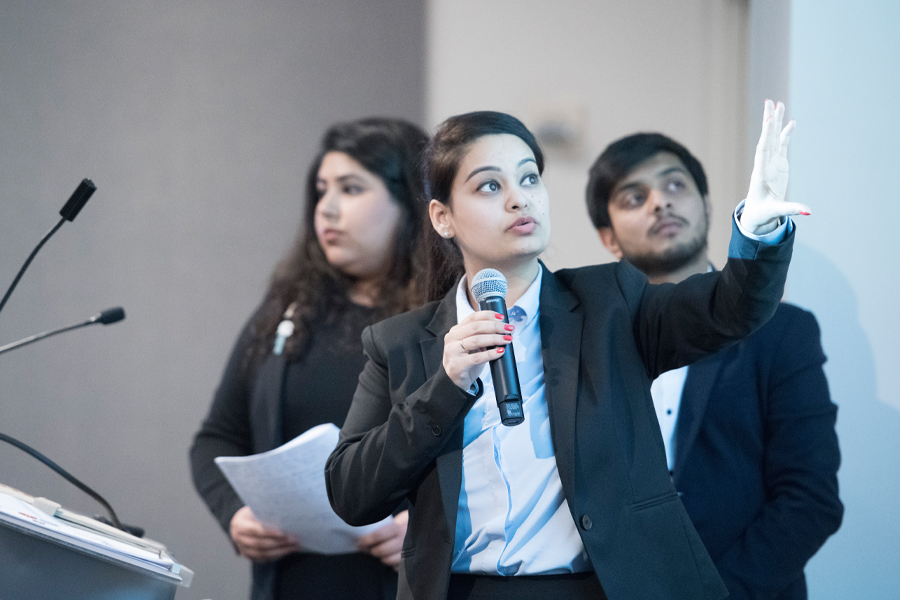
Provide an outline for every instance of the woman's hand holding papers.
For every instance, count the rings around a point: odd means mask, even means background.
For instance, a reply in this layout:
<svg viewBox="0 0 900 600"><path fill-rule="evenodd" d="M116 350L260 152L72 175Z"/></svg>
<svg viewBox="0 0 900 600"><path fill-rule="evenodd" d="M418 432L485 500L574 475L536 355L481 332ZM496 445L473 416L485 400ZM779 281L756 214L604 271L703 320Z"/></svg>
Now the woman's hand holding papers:
<svg viewBox="0 0 900 600"><path fill-rule="evenodd" d="M399 566L403 541L406 535L408 519L408 511L399 512L394 518L393 522L380 528L375 531L360 538L358 544L360 551L365 552L379 559L384 564L397 570Z"/></svg>
<svg viewBox="0 0 900 600"><path fill-rule="evenodd" d="M245 557L257 562L269 562L301 549L297 540L277 530L266 527L258 520L247 505L236 512L230 523L230 535L240 554Z"/></svg>

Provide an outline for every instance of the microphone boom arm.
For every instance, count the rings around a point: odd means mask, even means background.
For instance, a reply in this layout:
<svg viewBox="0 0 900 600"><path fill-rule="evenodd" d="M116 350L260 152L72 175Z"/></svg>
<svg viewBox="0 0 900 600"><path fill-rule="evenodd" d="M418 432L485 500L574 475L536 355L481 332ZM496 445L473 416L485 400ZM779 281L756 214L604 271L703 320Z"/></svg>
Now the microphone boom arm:
<svg viewBox="0 0 900 600"><path fill-rule="evenodd" d="M0 354L7 352L12 350L35 342L48 337L97 323L101 323L105 325L114 323L125 318L124 310L120 307L107 309L85 321L80 323L33 335L18 341L0 347Z"/></svg>

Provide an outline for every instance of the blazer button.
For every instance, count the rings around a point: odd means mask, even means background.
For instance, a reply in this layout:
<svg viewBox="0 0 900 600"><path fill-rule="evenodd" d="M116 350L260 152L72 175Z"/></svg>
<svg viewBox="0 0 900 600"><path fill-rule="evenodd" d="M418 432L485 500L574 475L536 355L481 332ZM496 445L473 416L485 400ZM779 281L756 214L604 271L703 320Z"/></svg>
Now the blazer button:
<svg viewBox="0 0 900 600"><path fill-rule="evenodd" d="M441 436L442 432L442 431L439 425L434 424L436 425L432 425L431 432L432 430L433 435L437 437Z"/></svg>
<svg viewBox="0 0 900 600"><path fill-rule="evenodd" d="M583 529L586 530L590 530L592 527L592 520L590 516L588 515L584 515L581 519L581 524Z"/></svg>

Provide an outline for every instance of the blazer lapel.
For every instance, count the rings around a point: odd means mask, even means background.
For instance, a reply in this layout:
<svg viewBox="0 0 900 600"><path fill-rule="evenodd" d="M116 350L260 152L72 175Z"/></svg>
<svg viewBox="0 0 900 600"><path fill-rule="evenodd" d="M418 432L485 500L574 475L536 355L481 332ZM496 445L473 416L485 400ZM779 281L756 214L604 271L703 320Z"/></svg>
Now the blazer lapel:
<svg viewBox="0 0 900 600"><path fill-rule="evenodd" d="M447 521L448 535L452 536L455 531L462 477L463 427L458 427L436 460L436 464L440 485L444 514ZM433 374L441 368L443 356L444 338L449 329L457 324L456 301L455 302L456 288L455 285L439 304L434 316L425 329L435 337L425 338L420 343L426 374ZM452 543L452 537L446 541Z"/></svg>
<svg viewBox="0 0 900 600"><path fill-rule="evenodd" d="M683 390L679 408L674 439L674 447L675 453L674 460L673 479L677 482L686 462L689 453L698 433L712 390L717 378L722 361L722 353L717 353L690 366Z"/></svg>
<svg viewBox="0 0 900 600"><path fill-rule="evenodd" d="M575 464L576 404L577 398L583 315L575 310L580 303L576 296L561 283L557 277L544 266L540 300L540 323L546 400L550 417L552 438L557 465L566 498L574 498Z"/></svg>

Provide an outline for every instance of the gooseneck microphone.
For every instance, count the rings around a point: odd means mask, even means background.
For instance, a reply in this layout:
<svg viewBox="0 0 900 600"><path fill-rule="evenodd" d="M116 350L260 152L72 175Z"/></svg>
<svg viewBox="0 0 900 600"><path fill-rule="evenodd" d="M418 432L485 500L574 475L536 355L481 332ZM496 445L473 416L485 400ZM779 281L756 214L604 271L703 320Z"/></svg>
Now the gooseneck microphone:
<svg viewBox="0 0 900 600"><path fill-rule="evenodd" d="M61 219L40 241L30 254L0 301L0 312L2 310L26 270L38 252L43 246L59 229L67 221L73 221L90 197L96 191L96 187L92 181L84 178L60 211Z"/></svg>
<svg viewBox="0 0 900 600"><path fill-rule="evenodd" d="M506 426L518 425L524 421L521 392L518 377L513 346L508 344L504 353L497 359L490 361L490 367L496 399L502 423ZM509 322L505 299L508 289L508 284L503 274L495 269L482 269L472 279L472 293L481 310L490 310L501 314L505 323Z"/></svg>
<svg viewBox="0 0 900 600"><path fill-rule="evenodd" d="M106 325L118 322L125 318L125 313L123 307L114 307L103 311L82 322L31 336L15 342L0 347L0 354L4 353L22 346L24 346L48 337L72 330L98 323Z"/></svg>

